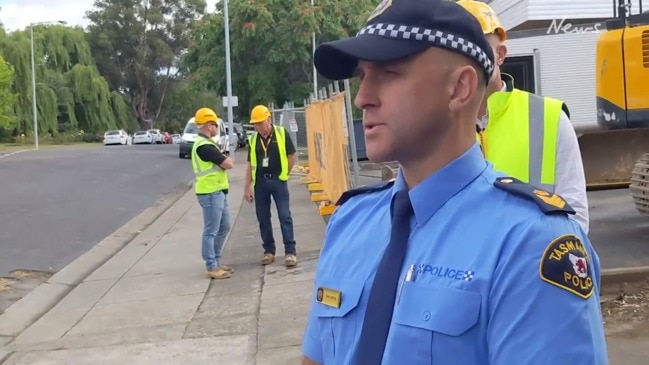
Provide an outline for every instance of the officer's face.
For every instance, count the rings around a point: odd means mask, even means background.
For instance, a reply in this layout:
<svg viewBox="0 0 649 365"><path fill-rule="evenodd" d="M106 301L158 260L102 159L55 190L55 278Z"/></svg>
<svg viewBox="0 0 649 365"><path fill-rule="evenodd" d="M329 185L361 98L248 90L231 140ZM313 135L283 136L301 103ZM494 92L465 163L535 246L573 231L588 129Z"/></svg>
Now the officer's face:
<svg viewBox="0 0 649 365"><path fill-rule="evenodd" d="M475 70L471 66L464 66L458 75L458 57L463 57L438 48L432 48L419 54L397 62L383 63L359 62L357 73L361 81L355 100L356 106L365 111L363 121L367 156L371 160L377 162L396 160L403 164L407 161L419 159L431 153L446 137L448 128L454 126L450 121L459 105L452 101L458 97L465 98L468 91L466 76L476 78ZM475 114L470 119L474 124ZM473 72L473 76L468 75Z"/></svg>

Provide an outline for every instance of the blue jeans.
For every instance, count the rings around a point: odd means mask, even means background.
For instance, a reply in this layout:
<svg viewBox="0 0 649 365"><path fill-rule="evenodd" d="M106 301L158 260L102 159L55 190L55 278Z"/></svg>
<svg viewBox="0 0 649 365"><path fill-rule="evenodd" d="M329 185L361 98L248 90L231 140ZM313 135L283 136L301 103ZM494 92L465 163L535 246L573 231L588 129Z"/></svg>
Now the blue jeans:
<svg viewBox="0 0 649 365"><path fill-rule="evenodd" d="M277 177L265 178L262 176L258 176L255 183L254 192L255 207L265 254L269 253L275 255L276 249L271 220L271 196L274 201L277 208L285 250L285 254L296 254L296 243L294 239L294 235L293 222L290 209L290 200L288 186L287 182L279 180Z"/></svg>
<svg viewBox="0 0 649 365"><path fill-rule="evenodd" d="M208 271L214 270L219 266L222 252L226 238L230 230L231 226L229 207L226 196L222 191L210 194L197 194L198 201L203 210L203 216L202 257L205 262Z"/></svg>

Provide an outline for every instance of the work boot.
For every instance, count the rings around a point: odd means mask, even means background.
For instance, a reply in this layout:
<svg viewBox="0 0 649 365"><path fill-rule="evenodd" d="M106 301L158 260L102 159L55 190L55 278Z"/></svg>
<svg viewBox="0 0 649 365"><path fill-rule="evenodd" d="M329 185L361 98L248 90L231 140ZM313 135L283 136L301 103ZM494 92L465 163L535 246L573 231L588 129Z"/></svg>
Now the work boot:
<svg viewBox="0 0 649 365"><path fill-rule="evenodd" d="M274 262L275 258L276 257L272 254L268 253L265 253L261 261L261 264L264 265L268 265Z"/></svg>
<svg viewBox="0 0 649 365"><path fill-rule="evenodd" d="M213 279L227 279L231 277L231 273L220 268L215 269L207 272L208 277L212 278Z"/></svg>
<svg viewBox="0 0 649 365"><path fill-rule="evenodd" d="M288 267L293 267L297 265L297 260L296 255L292 254L288 254L285 258L285 266Z"/></svg>
<svg viewBox="0 0 649 365"><path fill-rule="evenodd" d="M235 270L231 267L226 265L221 264L220 266L219 264L219 269L226 271L230 273L233 273L234 271Z"/></svg>

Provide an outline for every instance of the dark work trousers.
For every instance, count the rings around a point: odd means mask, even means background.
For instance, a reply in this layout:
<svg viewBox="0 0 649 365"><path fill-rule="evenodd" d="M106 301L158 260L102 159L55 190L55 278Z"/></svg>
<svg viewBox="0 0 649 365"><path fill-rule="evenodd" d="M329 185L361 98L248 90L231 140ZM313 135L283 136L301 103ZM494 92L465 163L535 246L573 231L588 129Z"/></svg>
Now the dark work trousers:
<svg viewBox="0 0 649 365"><path fill-rule="evenodd" d="M274 174L265 174L257 177L254 188L254 195L256 213L259 224L261 236L263 243L264 253L276 254L276 249L271 220L271 196L274 201L277 208L286 255L291 254L296 255L296 243L294 239L294 235L293 222L290 209L290 200L288 186L287 182L281 180Z"/></svg>

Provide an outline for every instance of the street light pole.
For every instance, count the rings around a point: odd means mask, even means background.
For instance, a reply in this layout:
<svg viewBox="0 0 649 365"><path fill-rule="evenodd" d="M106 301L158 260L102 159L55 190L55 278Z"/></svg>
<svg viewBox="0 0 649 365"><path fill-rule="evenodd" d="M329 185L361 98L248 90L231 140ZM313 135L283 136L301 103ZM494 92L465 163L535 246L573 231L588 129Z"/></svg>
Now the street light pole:
<svg viewBox="0 0 649 365"><path fill-rule="evenodd" d="M39 150L38 125L37 107L36 92L35 69L34 40L33 28L34 24L33 23L30 27L30 42L31 64L32 92L33 114L34 141L36 150Z"/></svg>
<svg viewBox="0 0 649 365"><path fill-rule="evenodd" d="M228 4L228 0L223 0L224 8L225 31L226 73L226 88L228 104L227 105L227 110L229 130L229 144L230 158L234 161L234 154L233 152L237 143L233 120L233 109L231 73L230 54L230 46L229 23Z"/></svg>
<svg viewBox="0 0 649 365"><path fill-rule="evenodd" d="M50 22L46 21L42 22L33 23L29 25L30 31L30 43L31 65L32 92L33 119L34 139L35 149L38 150L39 148L38 123L37 101L36 92L36 82L35 63L34 40L34 36L33 27L37 25L52 23L57 23L63 25L68 23L65 21L58 21Z"/></svg>

